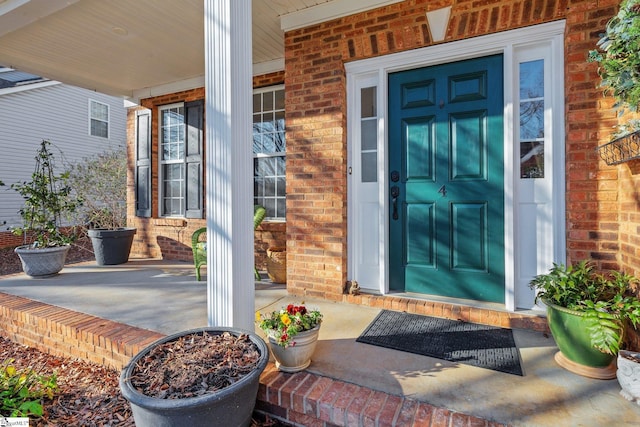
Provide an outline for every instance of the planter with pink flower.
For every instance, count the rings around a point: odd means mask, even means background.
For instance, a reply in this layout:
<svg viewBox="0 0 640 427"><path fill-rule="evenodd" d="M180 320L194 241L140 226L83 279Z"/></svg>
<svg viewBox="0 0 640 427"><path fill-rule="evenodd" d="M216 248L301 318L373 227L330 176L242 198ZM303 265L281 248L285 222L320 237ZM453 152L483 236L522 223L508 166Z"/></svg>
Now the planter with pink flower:
<svg viewBox="0 0 640 427"><path fill-rule="evenodd" d="M265 314L257 313L256 318L260 328L265 332L268 338L269 345L275 360L275 364L278 370L286 372L297 372L305 369L310 365L312 356L315 349L322 319L322 314L317 310L310 310L304 305L290 304L284 308Z"/></svg>

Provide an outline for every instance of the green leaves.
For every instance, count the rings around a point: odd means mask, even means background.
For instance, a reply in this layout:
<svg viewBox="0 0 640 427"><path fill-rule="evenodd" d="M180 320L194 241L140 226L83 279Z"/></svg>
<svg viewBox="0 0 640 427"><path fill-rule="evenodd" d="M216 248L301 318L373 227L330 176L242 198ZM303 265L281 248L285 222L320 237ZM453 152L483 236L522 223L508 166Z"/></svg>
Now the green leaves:
<svg viewBox="0 0 640 427"><path fill-rule="evenodd" d="M83 203L80 199L73 197L71 188L68 184L68 173L64 172L56 176L54 168L54 156L50 149L51 142L43 140L35 157L36 165L30 181L19 182L12 184L11 188L23 197L24 201L23 207L19 211L23 221L23 226L12 229L13 233L19 236L24 235L33 236L34 242L38 247L47 247L67 244L74 240L74 236L63 233L60 229L63 220L69 220L71 214L77 210Z"/></svg>
<svg viewBox="0 0 640 427"><path fill-rule="evenodd" d="M57 388L57 378L55 374L48 376L41 375L32 369L18 369L13 365L14 359L7 359L0 366L0 414L11 417L15 417L34 416L39 417L43 415L42 399L46 398L52 399Z"/></svg>
<svg viewBox="0 0 640 427"><path fill-rule="evenodd" d="M632 288L639 282L635 277L616 271L601 274L594 271L594 267L585 260L570 266L565 266L561 264L554 264L553 268L547 273L536 276L530 283L530 287L537 290L536 302L540 299L547 300L554 304L583 313L583 319L590 334L592 345L602 352L617 355L624 337L624 330L629 323L635 327L640 323L640 301L633 293Z"/></svg>
<svg viewBox="0 0 640 427"><path fill-rule="evenodd" d="M640 101L640 0L626 0L621 3L619 13L608 22L605 33L601 35L600 39L597 44L597 49L589 52L588 60L599 64L598 72L601 78L601 86L605 91L605 95L611 95L616 99L615 108L619 109L621 114L627 109L634 112L638 110L638 105Z"/></svg>

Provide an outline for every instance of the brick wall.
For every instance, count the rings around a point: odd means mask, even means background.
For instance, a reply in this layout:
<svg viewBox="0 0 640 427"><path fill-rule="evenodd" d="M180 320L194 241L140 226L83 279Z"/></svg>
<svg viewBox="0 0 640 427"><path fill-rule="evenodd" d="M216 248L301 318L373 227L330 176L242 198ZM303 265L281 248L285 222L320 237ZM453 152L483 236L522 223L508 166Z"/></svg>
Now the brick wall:
<svg viewBox="0 0 640 427"><path fill-rule="evenodd" d="M344 68L346 62L432 45L425 15L426 11L452 5L451 17L445 41L452 41L565 18L573 8L596 8L597 2L585 2L547 1L440 1L416 0L403 2L285 33L285 70L287 137L287 244L288 288L289 292L339 300L346 277L347 248L346 109L346 78ZM575 55L571 61L579 62Z"/></svg>

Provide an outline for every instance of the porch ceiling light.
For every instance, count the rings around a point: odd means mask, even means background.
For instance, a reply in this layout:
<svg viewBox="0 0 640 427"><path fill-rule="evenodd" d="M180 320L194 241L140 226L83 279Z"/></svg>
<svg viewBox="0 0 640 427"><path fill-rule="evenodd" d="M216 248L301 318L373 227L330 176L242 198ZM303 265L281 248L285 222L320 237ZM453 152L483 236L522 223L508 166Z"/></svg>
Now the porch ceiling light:
<svg viewBox="0 0 640 427"><path fill-rule="evenodd" d="M124 36L128 35L128 30L122 27L116 27L113 27L111 31L115 34L119 36Z"/></svg>
<svg viewBox="0 0 640 427"><path fill-rule="evenodd" d="M447 29L450 16L451 6L446 7L427 12L426 13L428 24L429 30L433 41L436 42L444 41Z"/></svg>

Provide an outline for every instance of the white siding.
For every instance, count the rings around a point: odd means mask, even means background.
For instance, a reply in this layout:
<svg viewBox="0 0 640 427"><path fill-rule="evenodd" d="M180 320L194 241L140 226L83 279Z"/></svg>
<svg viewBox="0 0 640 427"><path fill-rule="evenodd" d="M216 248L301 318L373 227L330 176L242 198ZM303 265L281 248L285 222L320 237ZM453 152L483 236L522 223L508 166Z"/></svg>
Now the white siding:
<svg viewBox="0 0 640 427"><path fill-rule="evenodd" d="M29 179L33 171L35 153L42 139L49 139L54 147L55 158L61 173L66 167L64 162L74 162L92 154L101 152L110 147L122 146L126 145L126 111L122 99L63 84L56 85L0 95L0 180L6 184L0 188L0 224L6 220L8 225L0 227L1 232L8 226L21 224L18 211L22 204L22 198L8 187L11 183ZM89 134L89 99L110 105L109 139L94 137Z"/></svg>

